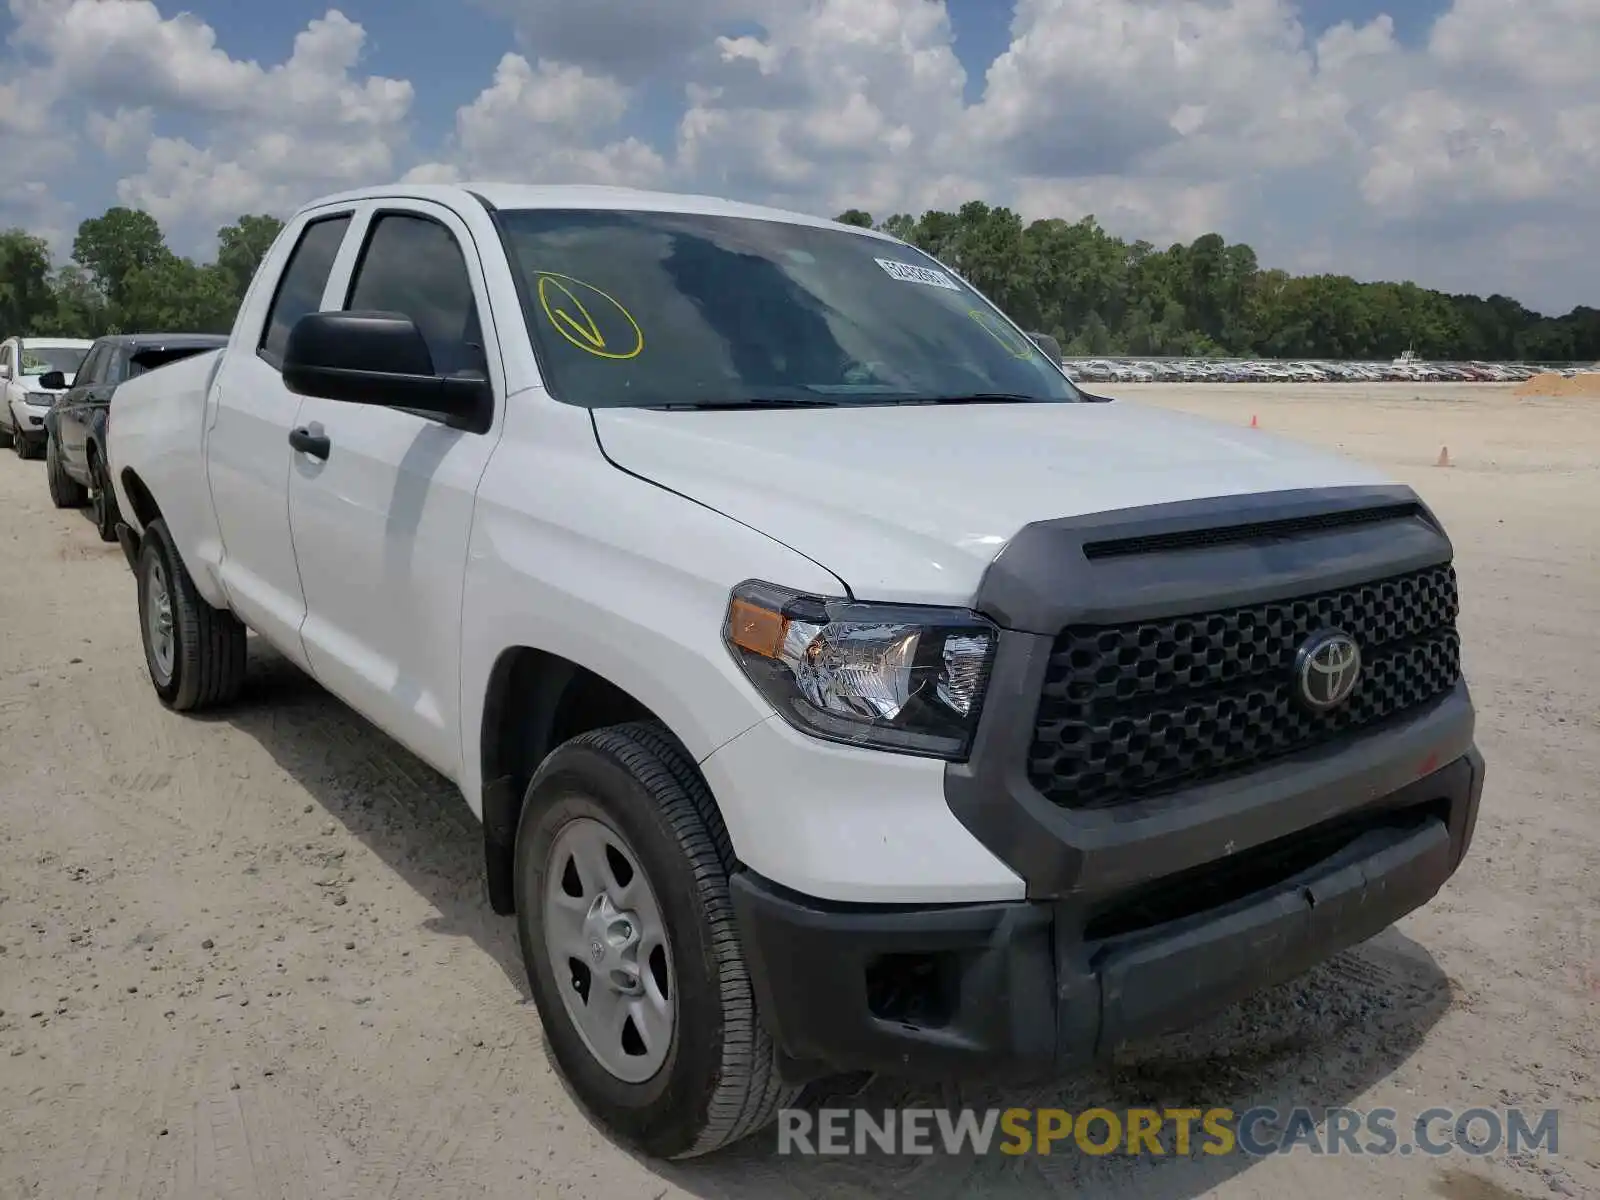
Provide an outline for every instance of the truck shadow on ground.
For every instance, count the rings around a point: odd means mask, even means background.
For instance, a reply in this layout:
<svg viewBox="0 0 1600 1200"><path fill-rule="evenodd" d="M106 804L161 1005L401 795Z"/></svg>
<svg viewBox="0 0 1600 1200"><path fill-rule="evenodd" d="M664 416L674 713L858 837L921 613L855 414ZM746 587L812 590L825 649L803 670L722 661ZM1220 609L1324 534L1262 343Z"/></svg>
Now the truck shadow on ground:
<svg viewBox="0 0 1600 1200"><path fill-rule="evenodd" d="M1191 1031L1124 1051L1109 1065L1042 1084L924 1087L878 1079L857 1092L814 1095L812 1105L866 1109L880 1118L884 1109L923 1108L1189 1109L1313 1108L1348 1105L1407 1061L1451 1004L1452 985L1426 949L1392 928L1370 942ZM490 912L483 883L481 829L454 786L343 705L287 661L251 637L249 682L239 704L214 716L253 737L324 810L383 860L438 912L424 924L431 933L470 939L505 972L507 1005L529 997L513 920ZM1198 1132L1190 1156L1178 1157L1167 1134L1168 1156L1089 1155L1063 1140L1050 1155L971 1154L803 1156L779 1153L774 1129L719 1154L681 1164L646 1163L660 1178L696 1195L736 1200L777 1195L859 1197L917 1195L922 1200L974 1195L1126 1195L1148 1200L1188 1200L1240 1174L1259 1161L1244 1154L1206 1155Z"/></svg>

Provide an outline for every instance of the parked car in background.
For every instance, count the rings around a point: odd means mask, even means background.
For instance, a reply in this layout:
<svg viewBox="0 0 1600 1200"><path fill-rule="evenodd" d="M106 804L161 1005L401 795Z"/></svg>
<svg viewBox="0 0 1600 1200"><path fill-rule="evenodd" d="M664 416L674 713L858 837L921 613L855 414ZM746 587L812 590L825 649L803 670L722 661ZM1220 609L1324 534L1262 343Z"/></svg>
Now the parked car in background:
<svg viewBox="0 0 1600 1200"><path fill-rule="evenodd" d="M60 374L63 387L71 381L92 344L90 340L53 338L14 337L0 344L0 434L0 447L8 441L21 459L38 457L46 445L45 418L59 390L48 387L42 382L43 376Z"/></svg>
<svg viewBox="0 0 1600 1200"><path fill-rule="evenodd" d="M183 333L139 333L104 336L93 343L69 387L63 372L53 371L40 378L45 389L65 388L45 417L42 441L45 446L47 480L52 501L58 509L93 504L96 526L103 540L115 541L118 516L114 493L106 486L105 451L110 405L120 384L158 367L227 345L226 335Z"/></svg>

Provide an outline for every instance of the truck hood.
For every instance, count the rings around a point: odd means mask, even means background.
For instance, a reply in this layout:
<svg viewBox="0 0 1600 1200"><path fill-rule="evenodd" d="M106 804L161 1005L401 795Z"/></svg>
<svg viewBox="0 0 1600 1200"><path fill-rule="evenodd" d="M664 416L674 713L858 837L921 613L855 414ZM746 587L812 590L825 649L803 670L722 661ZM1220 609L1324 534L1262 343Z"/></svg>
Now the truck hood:
<svg viewBox="0 0 1600 1200"><path fill-rule="evenodd" d="M829 569L861 600L970 604L985 570L1008 540L1030 523L1153 504L1270 491L1383 483L1388 479L1349 459L1262 432L1120 400L1114 403L1013 404L710 411L593 410L600 445L615 465L711 507L778 540Z"/></svg>

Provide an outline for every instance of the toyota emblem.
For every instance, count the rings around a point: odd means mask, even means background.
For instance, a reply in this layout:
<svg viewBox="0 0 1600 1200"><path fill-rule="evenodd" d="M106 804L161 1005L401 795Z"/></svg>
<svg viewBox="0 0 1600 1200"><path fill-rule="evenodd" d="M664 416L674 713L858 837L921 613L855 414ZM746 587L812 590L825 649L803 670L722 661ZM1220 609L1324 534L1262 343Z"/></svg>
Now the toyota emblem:
<svg viewBox="0 0 1600 1200"><path fill-rule="evenodd" d="M1300 646L1295 658L1295 683L1300 701L1314 712L1326 712L1345 702L1355 690L1361 671L1361 656L1359 646L1349 635L1337 630L1319 632Z"/></svg>

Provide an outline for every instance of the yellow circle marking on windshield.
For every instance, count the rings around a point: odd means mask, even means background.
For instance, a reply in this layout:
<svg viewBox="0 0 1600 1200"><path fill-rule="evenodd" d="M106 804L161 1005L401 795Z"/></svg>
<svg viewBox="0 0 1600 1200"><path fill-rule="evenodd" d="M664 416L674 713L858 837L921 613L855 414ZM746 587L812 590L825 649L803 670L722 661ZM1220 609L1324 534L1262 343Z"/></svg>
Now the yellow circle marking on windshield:
<svg viewBox="0 0 1600 1200"><path fill-rule="evenodd" d="M970 309L968 315L1001 344L1011 356L1023 360L1032 358L1033 346L1026 342L1019 344L1010 340L1010 329L1002 333L999 323L993 315L978 309Z"/></svg>
<svg viewBox="0 0 1600 1200"><path fill-rule="evenodd" d="M603 290L573 277L541 271L537 289L539 301L545 315L561 335L573 345L594 356L614 360L625 360L635 358L644 348L644 336L637 322L625 306ZM580 296L580 292L589 293L620 315L626 323L625 343L632 341L626 350L618 350L618 344L610 343L604 331ZM625 332L608 319L613 337ZM604 316L609 309L597 306Z"/></svg>

